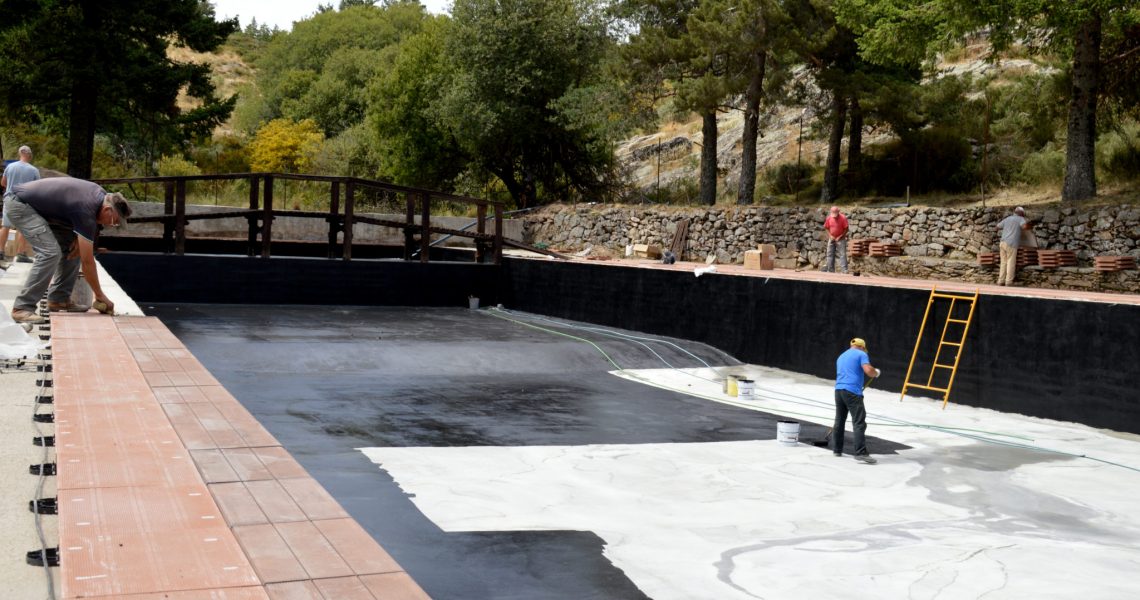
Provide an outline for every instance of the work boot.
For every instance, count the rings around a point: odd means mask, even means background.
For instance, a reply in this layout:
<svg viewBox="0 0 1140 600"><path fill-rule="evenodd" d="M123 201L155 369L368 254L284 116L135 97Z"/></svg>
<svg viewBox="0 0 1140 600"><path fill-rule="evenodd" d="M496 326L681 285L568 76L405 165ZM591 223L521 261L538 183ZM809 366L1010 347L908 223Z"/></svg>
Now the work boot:
<svg viewBox="0 0 1140 600"><path fill-rule="evenodd" d="M877 460L872 457L868 455L863 454L854 455L855 460L862 462L866 464L876 464Z"/></svg>
<svg viewBox="0 0 1140 600"><path fill-rule="evenodd" d="M45 318L31 311L20 309L13 309L11 313L12 319L18 323L23 323L36 324L45 322Z"/></svg>
<svg viewBox="0 0 1140 600"><path fill-rule="evenodd" d="M69 301L63 302L48 301L48 308L49 312L87 312L88 308L84 308Z"/></svg>

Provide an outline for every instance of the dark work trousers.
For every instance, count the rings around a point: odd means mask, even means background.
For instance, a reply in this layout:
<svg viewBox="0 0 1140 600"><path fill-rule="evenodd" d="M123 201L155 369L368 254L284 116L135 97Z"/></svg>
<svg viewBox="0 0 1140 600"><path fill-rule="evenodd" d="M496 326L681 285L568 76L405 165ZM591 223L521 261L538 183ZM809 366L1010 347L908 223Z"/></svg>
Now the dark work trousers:
<svg viewBox="0 0 1140 600"><path fill-rule="evenodd" d="M835 389L835 418L831 435L833 452L841 454L843 450L845 425L849 412L852 419L855 449L854 447L854 455L864 455L868 454L865 442L866 416L862 395L858 395L846 390Z"/></svg>

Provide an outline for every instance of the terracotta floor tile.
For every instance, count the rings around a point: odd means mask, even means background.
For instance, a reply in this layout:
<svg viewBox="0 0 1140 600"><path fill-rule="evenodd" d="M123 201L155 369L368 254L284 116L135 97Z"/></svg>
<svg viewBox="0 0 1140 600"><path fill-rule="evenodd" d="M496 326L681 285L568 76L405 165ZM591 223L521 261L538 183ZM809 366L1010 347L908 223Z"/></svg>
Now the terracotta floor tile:
<svg viewBox="0 0 1140 600"><path fill-rule="evenodd" d="M266 585L265 589L271 600L328 600L320 592L316 586L312 581L304 580L306 581L298 581L282 583L275 583Z"/></svg>
<svg viewBox="0 0 1140 600"><path fill-rule="evenodd" d="M273 526L266 524L233 527L233 532L262 583L275 583L304 580L310 578L284 540Z"/></svg>
<svg viewBox="0 0 1140 600"><path fill-rule="evenodd" d="M343 518L349 516L329 493L315 480L309 477L278 480L281 484L310 520Z"/></svg>
<svg viewBox="0 0 1140 600"><path fill-rule="evenodd" d="M343 577L339 578L317 579L312 580L326 599L349 600L376 600L365 584L356 577Z"/></svg>
<svg viewBox="0 0 1140 600"><path fill-rule="evenodd" d="M394 559L352 518L313 521L313 523L357 575L388 573L402 570Z"/></svg>
<svg viewBox="0 0 1140 600"><path fill-rule="evenodd" d="M183 445L187 448L193 450L218 448L209 432L196 420L189 421L185 420L176 422L172 421L173 426ZM166 404L162 406L179 406Z"/></svg>
<svg viewBox="0 0 1140 600"><path fill-rule="evenodd" d="M170 385L183 386L193 386L198 384L190 374L183 372L167 372L165 374L170 382Z"/></svg>
<svg viewBox="0 0 1140 600"><path fill-rule="evenodd" d="M219 382L207 371L203 368L199 368L198 370L186 371L193 381L195 385L202 386L208 386L219 385Z"/></svg>
<svg viewBox="0 0 1140 600"><path fill-rule="evenodd" d="M175 433L164 413L153 399L148 401L131 401L115 403L68 403L55 407L55 421L58 432L68 432L60 437L79 445L108 444L124 444L134 440L156 437L169 438Z"/></svg>
<svg viewBox="0 0 1140 600"><path fill-rule="evenodd" d="M215 405L219 412L225 416L231 427L238 431L245 443L249 447L274 446L280 446L279 442L255 419L241 405L225 405L216 403Z"/></svg>
<svg viewBox="0 0 1140 600"><path fill-rule="evenodd" d="M160 387L152 389L156 400L160 403L181 403L185 402L179 388L169 387Z"/></svg>
<svg viewBox="0 0 1140 600"><path fill-rule="evenodd" d="M225 457L221 450L214 449L191 450L189 452L204 482L208 484L213 483L232 482L239 481L239 477Z"/></svg>
<svg viewBox="0 0 1140 600"><path fill-rule="evenodd" d="M329 542L322 536L317 528L309 521L276 523L275 527L311 578L315 579L348 576L353 574L351 567L345 562Z"/></svg>
<svg viewBox="0 0 1140 600"><path fill-rule="evenodd" d="M198 386L181 386L175 389L178 389L184 402L189 403L204 403L209 401Z"/></svg>
<svg viewBox="0 0 1140 600"><path fill-rule="evenodd" d="M81 338L101 337L109 335L117 335L117 325L110 319L97 313L52 313L51 319L53 339L66 337Z"/></svg>
<svg viewBox="0 0 1140 600"><path fill-rule="evenodd" d="M262 461L259 455L251 448L228 448L223 450L224 455L241 481L246 481L274 479L274 475Z"/></svg>
<svg viewBox="0 0 1140 600"><path fill-rule="evenodd" d="M388 555L197 360L156 318L77 319L65 317L53 343L56 423L60 541L65 565L60 572L65 598L108 596L146 600L235 600L311 598L326 600L389 598L422 600L428 598Z"/></svg>
<svg viewBox="0 0 1140 600"><path fill-rule="evenodd" d="M245 447L246 444L242 436L231 424L227 418L211 403L194 403L187 405L193 412L202 426L210 435L216 447L221 448L230 448Z"/></svg>
<svg viewBox="0 0 1140 600"><path fill-rule="evenodd" d="M207 400L213 402L230 402L237 403L236 399L223 387L219 385L207 385L198 387Z"/></svg>
<svg viewBox="0 0 1140 600"><path fill-rule="evenodd" d="M307 520L305 513L279 483L275 480L243 482L269 520L274 523Z"/></svg>
<svg viewBox="0 0 1140 600"><path fill-rule="evenodd" d="M145 373L162 372L166 370L162 366L159 361L154 355L152 350L146 349L132 349L131 352L141 371Z"/></svg>
<svg viewBox="0 0 1140 600"><path fill-rule="evenodd" d="M178 486L202 481L188 452L176 442L166 444L158 440L152 439L133 442L122 446L106 447L61 447L57 439L57 472L56 483L59 490L68 489L103 487L147 486Z"/></svg>
<svg viewBox="0 0 1140 600"><path fill-rule="evenodd" d="M283 448L278 446L252 448L274 478L280 479L309 476L306 470Z"/></svg>
<svg viewBox="0 0 1140 600"><path fill-rule="evenodd" d="M252 495L241 482L210 484L208 487L219 507L227 524L232 527L244 525L267 524L269 521Z"/></svg>
<svg viewBox="0 0 1140 600"><path fill-rule="evenodd" d="M93 531L97 534L163 534L173 531L215 531L226 526L221 513L204 485L174 487L156 487L152 486L74 489L61 489L58 494L60 539L64 540L69 535L82 531Z"/></svg>
<svg viewBox="0 0 1140 600"><path fill-rule="evenodd" d="M430 600L430 598L411 577L404 572L374 575L363 575L359 577L376 598L383 600Z"/></svg>
<svg viewBox="0 0 1140 600"><path fill-rule="evenodd" d="M167 373L159 372L150 372L145 374L146 382L152 387L159 387L176 385L170 378Z"/></svg>
<svg viewBox="0 0 1140 600"><path fill-rule="evenodd" d="M60 578L63 598L114 596L153 592L249 586L259 583L253 569L225 526L210 532L186 531L166 532L162 535L104 533L100 535L69 537L66 543L61 531L61 559Z"/></svg>
<svg viewBox="0 0 1140 600"><path fill-rule="evenodd" d="M168 592L122 596L123 600L270 600L270 595L260 586L248 587Z"/></svg>

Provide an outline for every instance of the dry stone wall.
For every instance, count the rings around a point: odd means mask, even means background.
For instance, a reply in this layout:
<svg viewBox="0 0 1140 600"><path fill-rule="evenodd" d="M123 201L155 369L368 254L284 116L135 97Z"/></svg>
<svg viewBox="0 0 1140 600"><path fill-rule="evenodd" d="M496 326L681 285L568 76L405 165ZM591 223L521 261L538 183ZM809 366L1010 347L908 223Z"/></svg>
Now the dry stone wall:
<svg viewBox="0 0 1140 600"><path fill-rule="evenodd" d="M778 267L809 269L819 268L825 259L824 208L746 207L683 208L610 205L553 205L525 216L526 241L566 252L577 252L590 247L593 255L622 256L628 244L656 244L668 248L682 219L690 222L682 260L702 261L711 254L721 263L742 264L744 252L766 242L777 246ZM904 257L852 259L851 271L913 278L994 282L994 269L977 265L977 253L998 250L998 224L1010 212L1005 208L906 208L855 208L845 212L851 224L851 237L894 242L903 248ZM1019 275L1019 283L1043 287L1140 292L1140 274L1135 271L1102 274L1091 270L1093 256L1129 254L1140 258L1140 209L1129 205L1091 208L1053 207L1031 210L1027 216L1037 222L1028 245L1077 251L1079 266L1054 269L1026 268Z"/></svg>

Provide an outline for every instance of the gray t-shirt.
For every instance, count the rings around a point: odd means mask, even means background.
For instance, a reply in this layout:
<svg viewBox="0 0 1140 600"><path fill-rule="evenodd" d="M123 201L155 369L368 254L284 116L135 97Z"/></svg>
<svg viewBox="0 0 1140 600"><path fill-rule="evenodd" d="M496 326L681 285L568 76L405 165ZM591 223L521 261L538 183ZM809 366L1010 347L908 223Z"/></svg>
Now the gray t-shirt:
<svg viewBox="0 0 1140 600"><path fill-rule="evenodd" d="M1005 243L1014 248L1019 246L1021 235L1023 228L1027 222L1025 218L1017 214L1013 214L1002 220L999 224L1001 231L1001 242Z"/></svg>
<svg viewBox="0 0 1140 600"><path fill-rule="evenodd" d="M6 182L5 195L9 194L15 186L40 179L40 174L38 169L29 163L22 161L16 161L8 165L4 170L3 176Z"/></svg>
<svg viewBox="0 0 1140 600"><path fill-rule="evenodd" d="M19 199L30 206L46 220L56 224L72 227L77 234L93 242L97 228L97 218L107 192L99 185L86 180L69 177L53 177L20 184L11 188Z"/></svg>

